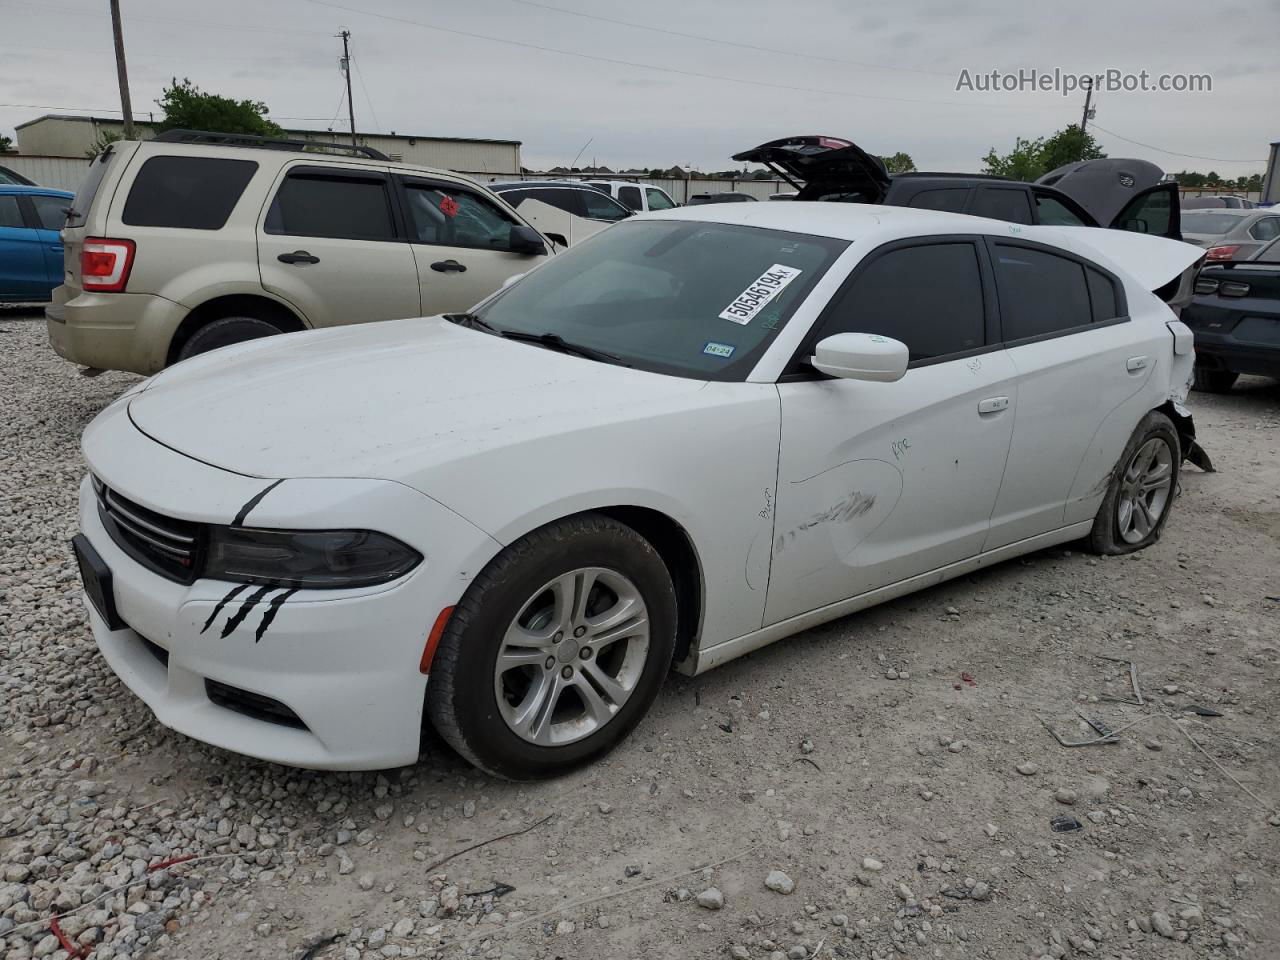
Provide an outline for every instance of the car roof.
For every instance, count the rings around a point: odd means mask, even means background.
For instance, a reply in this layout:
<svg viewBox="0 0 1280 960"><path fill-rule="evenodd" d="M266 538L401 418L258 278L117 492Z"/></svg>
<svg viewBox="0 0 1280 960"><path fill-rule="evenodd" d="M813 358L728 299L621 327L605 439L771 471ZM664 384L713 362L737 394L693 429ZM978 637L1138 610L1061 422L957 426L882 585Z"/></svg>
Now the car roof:
<svg viewBox="0 0 1280 960"><path fill-rule="evenodd" d="M538 188L553 187L594 190L599 191L585 183L578 181L549 179L545 180L497 181L486 185L492 190L506 190L520 188Z"/></svg>
<svg viewBox="0 0 1280 960"><path fill-rule="evenodd" d="M383 160L362 156L354 156L278 148L267 146L244 146L214 143L173 141L149 139L137 143L138 152L171 156L217 156L263 163L269 158L277 160L281 165L301 160L333 167L373 168L379 171L389 170L410 174L417 174L475 183L475 178L449 170L388 159Z"/></svg>
<svg viewBox="0 0 1280 960"><path fill-rule="evenodd" d="M0 184L0 194L13 195L17 194L24 195L46 195L62 197L70 199L74 197L73 193L48 187L38 186Z"/></svg>

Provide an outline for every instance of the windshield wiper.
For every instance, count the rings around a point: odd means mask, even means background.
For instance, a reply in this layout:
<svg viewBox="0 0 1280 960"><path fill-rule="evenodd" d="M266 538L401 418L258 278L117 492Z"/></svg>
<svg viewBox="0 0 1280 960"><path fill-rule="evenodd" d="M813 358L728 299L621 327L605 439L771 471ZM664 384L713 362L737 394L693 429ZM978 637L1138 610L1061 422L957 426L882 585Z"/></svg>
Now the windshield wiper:
<svg viewBox="0 0 1280 960"><path fill-rule="evenodd" d="M472 329L480 329L492 333L503 335L503 331L498 330L482 318L472 313L462 312L443 315L445 319L460 326Z"/></svg>
<svg viewBox="0 0 1280 960"><path fill-rule="evenodd" d="M526 342L548 347L563 353L579 356L588 359L628 367L634 366L617 355L591 347L573 343L554 333L533 334L517 331L505 330L498 333L502 337L520 342Z"/></svg>

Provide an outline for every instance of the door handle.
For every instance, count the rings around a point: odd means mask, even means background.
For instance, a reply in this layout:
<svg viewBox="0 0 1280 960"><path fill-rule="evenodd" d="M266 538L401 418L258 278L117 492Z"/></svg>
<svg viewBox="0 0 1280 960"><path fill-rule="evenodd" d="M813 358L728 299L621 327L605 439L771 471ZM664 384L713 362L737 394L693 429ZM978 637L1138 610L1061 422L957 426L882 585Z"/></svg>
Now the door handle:
<svg viewBox="0 0 1280 960"><path fill-rule="evenodd" d="M1001 396L985 399L979 402L977 411L981 414L990 414L1000 412L1008 408L1010 402L1008 396Z"/></svg>
<svg viewBox="0 0 1280 960"><path fill-rule="evenodd" d="M313 256L304 250L300 250L290 253L283 253L277 256L278 261L289 264L314 264L320 262L318 257Z"/></svg>
<svg viewBox="0 0 1280 960"><path fill-rule="evenodd" d="M432 270L439 272L464 272L467 270L466 266L453 259L435 262L430 265Z"/></svg>
<svg viewBox="0 0 1280 960"><path fill-rule="evenodd" d="M1142 370L1147 367L1149 360L1147 356L1137 356L1128 358L1126 362L1126 369L1130 372L1134 372Z"/></svg>

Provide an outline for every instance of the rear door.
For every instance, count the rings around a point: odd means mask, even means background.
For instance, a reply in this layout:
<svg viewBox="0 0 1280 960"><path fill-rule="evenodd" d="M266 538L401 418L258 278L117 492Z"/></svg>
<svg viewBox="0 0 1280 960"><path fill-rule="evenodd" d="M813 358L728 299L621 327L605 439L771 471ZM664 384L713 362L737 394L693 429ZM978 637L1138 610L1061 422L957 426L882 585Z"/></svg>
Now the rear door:
<svg viewBox="0 0 1280 960"><path fill-rule="evenodd" d="M544 257L510 250L510 232L519 222L490 198L451 181L403 175L395 177L406 214L406 224L417 271L423 315L465 311L501 287L503 281L540 263Z"/></svg>
<svg viewBox="0 0 1280 960"><path fill-rule="evenodd" d="M981 550L1000 486L1016 413L1016 380L1012 362L998 344L994 318L994 289L981 264L987 255L979 237L938 237L894 243L874 251L859 265L817 323L798 354L806 359L821 338L843 332L880 334L906 342L913 358L905 377L892 383L817 378L798 368L780 383L782 427L774 542L766 618L771 623L974 556Z"/></svg>
<svg viewBox="0 0 1280 960"><path fill-rule="evenodd" d="M1063 527L1072 495L1095 511L1129 434L1149 408L1144 390L1162 351L1169 350L1168 333L1162 326L1130 324L1122 285L1113 275L1058 248L1019 240L988 240L996 276L1002 337L1017 374L1018 409L1006 468L985 549L991 549ZM1090 464L1103 464L1097 476L1079 476L1087 455Z"/></svg>
<svg viewBox="0 0 1280 960"><path fill-rule="evenodd" d="M27 196L43 256L47 281L51 290L63 281L64 250L60 232L67 218L67 212L71 205L71 198L54 194L31 194Z"/></svg>
<svg viewBox="0 0 1280 960"><path fill-rule="evenodd" d="M1012 185L1008 186L982 185L977 188L967 211L971 215L980 216L1007 222L1031 225L1034 221L1030 193L1028 187Z"/></svg>
<svg viewBox="0 0 1280 960"><path fill-rule="evenodd" d="M48 299L49 287L41 241L37 230L28 225L19 196L0 192L0 301L34 301Z"/></svg>
<svg viewBox="0 0 1280 960"><path fill-rule="evenodd" d="M422 312L416 263L392 189L391 174L375 168L333 167L299 161L283 169L272 189L258 225L259 268L264 287L294 305L313 327L418 316Z"/></svg>

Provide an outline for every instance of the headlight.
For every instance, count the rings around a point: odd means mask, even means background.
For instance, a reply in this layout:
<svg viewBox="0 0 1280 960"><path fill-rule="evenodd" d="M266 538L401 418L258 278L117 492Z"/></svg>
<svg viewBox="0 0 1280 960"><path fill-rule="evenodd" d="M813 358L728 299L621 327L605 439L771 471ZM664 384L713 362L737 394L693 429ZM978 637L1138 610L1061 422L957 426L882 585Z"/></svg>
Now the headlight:
<svg viewBox="0 0 1280 960"><path fill-rule="evenodd" d="M210 528L203 576L211 578L314 589L363 587L391 581L413 569L423 558L417 551L392 537L377 532L361 530L294 531L215 526Z"/></svg>

